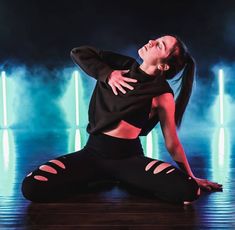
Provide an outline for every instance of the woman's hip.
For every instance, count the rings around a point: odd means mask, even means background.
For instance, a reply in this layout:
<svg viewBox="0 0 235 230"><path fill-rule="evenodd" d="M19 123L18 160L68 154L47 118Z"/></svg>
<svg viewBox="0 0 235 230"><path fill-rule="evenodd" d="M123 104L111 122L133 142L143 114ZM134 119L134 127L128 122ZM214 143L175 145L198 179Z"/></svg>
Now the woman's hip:
<svg viewBox="0 0 235 230"><path fill-rule="evenodd" d="M94 153L97 157L97 155L104 158L113 159L119 159L126 158L134 156L144 155L143 150L140 139L139 138L133 139L127 139L119 138L108 135L101 133L97 134L90 134L87 142L85 148L91 149Z"/></svg>

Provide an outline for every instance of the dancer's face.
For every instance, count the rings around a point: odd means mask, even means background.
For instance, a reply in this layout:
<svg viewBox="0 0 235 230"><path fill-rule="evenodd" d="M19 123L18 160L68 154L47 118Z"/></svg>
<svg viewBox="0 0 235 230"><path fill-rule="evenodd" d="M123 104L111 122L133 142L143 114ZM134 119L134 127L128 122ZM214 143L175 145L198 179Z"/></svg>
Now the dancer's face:
<svg viewBox="0 0 235 230"><path fill-rule="evenodd" d="M139 55L146 64L153 65L157 65L160 61L166 58L167 58L174 46L177 42L176 38L172 36L165 36L152 40L148 40L150 41L137 51Z"/></svg>

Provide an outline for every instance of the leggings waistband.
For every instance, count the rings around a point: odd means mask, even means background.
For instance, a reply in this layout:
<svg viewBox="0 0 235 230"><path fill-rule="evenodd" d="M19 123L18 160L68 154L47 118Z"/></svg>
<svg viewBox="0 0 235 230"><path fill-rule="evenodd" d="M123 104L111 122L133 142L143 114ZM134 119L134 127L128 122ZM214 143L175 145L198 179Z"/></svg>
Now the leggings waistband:
<svg viewBox="0 0 235 230"><path fill-rule="evenodd" d="M135 139L127 139L119 138L108 135L101 133L97 134L90 134L87 142L85 148L89 148L91 149L97 154L102 157L106 158L117 159L131 157L131 156L144 155L140 139L138 137Z"/></svg>

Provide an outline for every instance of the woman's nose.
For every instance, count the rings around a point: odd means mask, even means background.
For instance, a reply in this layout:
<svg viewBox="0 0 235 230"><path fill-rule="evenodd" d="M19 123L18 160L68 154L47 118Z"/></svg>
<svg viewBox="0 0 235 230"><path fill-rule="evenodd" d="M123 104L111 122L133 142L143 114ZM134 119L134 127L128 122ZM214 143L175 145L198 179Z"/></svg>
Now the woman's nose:
<svg viewBox="0 0 235 230"><path fill-rule="evenodd" d="M151 48L153 44L153 40L149 40L149 45Z"/></svg>

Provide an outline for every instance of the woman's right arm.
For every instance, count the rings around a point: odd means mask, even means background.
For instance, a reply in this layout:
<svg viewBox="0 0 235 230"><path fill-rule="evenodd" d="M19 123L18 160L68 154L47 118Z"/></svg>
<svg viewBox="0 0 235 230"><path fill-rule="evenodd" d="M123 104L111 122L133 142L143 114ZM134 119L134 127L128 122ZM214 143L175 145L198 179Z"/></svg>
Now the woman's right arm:
<svg viewBox="0 0 235 230"><path fill-rule="evenodd" d="M91 46L81 46L76 48L72 49L71 53L71 57L74 62L81 67L82 70L92 77L103 82L107 83L107 79L114 70L123 70L127 69L132 65L135 60L133 58L119 54L113 52L100 50Z"/></svg>
<svg viewBox="0 0 235 230"><path fill-rule="evenodd" d="M122 88L125 87L132 90L134 88L126 82L137 82L137 79L127 78L122 76L130 67L135 61L135 59L124 55L118 54L113 52L100 50L90 46L82 46L72 49L71 53L71 57L74 62L79 66L80 66L83 71L95 79L110 85L112 89L114 94L117 95L117 88L123 93L127 92Z"/></svg>

